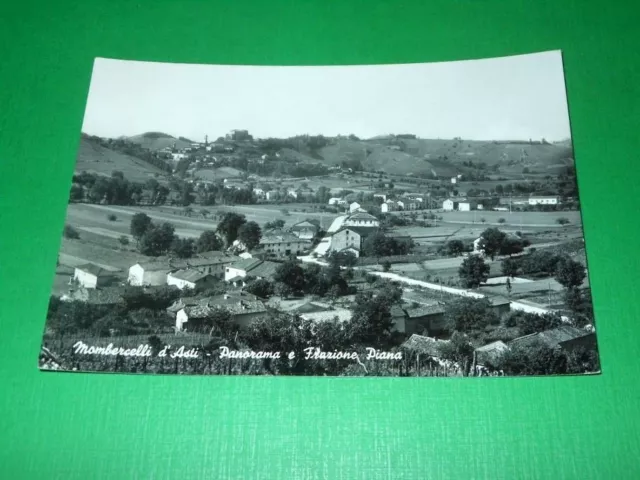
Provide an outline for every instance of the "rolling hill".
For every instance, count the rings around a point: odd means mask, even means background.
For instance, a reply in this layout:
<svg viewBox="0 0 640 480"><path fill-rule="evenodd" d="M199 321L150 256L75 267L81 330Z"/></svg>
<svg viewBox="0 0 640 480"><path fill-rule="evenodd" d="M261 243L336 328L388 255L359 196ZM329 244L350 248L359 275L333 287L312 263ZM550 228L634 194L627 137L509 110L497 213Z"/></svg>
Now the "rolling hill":
<svg viewBox="0 0 640 480"><path fill-rule="evenodd" d="M83 171L100 175L111 176L113 171L122 171L124 175L128 180L136 182L144 182L150 178L154 178L157 175L163 177L166 173L152 165L138 158L123 154L112 150L101 145L95 140L85 135L82 135L78 151L75 169L78 173Z"/></svg>
<svg viewBox="0 0 640 480"><path fill-rule="evenodd" d="M156 151L171 147L175 144L178 149L189 147L192 141L183 137L177 138L165 133L159 132L148 132L137 135L123 138L133 143L139 144L139 145L152 151Z"/></svg>

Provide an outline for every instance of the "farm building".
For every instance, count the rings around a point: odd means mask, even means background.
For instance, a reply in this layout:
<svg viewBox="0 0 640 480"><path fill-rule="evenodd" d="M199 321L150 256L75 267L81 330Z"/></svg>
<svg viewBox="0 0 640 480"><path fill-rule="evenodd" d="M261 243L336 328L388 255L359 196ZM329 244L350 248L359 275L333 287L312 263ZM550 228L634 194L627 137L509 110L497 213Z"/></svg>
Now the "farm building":
<svg viewBox="0 0 640 480"><path fill-rule="evenodd" d="M510 312L510 308L511 302L510 300L504 297L500 296L487 297L492 311L496 313L499 317Z"/></svg>
<svg viewBox="0 0 640 480"><path fill-rule="evenodd" d="M74 269L74 274L73 279L79 285L85 288L96 288L110 285L115 280L113 272L110 271L91 263L88 263L83 265L79 266Z"/></svg>
<svg viewBox="0 0 640 480"><path fill-rule="evenodd" d="M378 228L380 224L379 220L374 216L368 213L364 212L358 212L347 216L343 221L342 226L347 227L357 227L374 228Z"/></svg>
<svg viewBox="0 0 640 480"><path fill-rule="evenodd" d="M458 211L467 211L476 210L477 208L477 203L478 202L469 200L470 201L460 201L458 204Z"/></svg>
<svg viewBox="0 0 640 480"><path fill-rule="evenodd" d="M440 304L425 305L405 306L401 309L405 315L394 317L394 326L395 330L401 333L412 334L427 332L430 336L441 335L445 330L444 316L445 310Z"/></svg>
<svg viewBox="0 0 640 480"><path fill-rule="evenodd" d="M196 269L185 269L172 272L167 275L167 285L173 285L181 289L188 288L204 287L215 283L215 279L213 275Z"/></svg>
<svg viewBox="0 0 640 480"><path fill-rule="evenodd" d="M354 227L348 226L340 229L331 236L330 250L336 252L340 252L348 249L354 254L357 252L356 256L359 256L364 239L369 235L375 232L376 230L364 227Z"/></svg>
<svg viewBox="0 0 640 480"><path fill-rule="evenodd" d="M347 204L347 201L337 197L333 197L329 199L328 204L331 205L336 205L343 206Z"/></svg>
<svg viewBox="0 0 640 480"><path fill-rule="evenodd" d="M309 240L313 239L318 232L320 228L318 224L305 220L306 221L299 222L293 225L290 229L291 233L300 239Z"/></svg>
<svg viewBox="0 0 640 480"><path fill-rule="evenodd" d="M568 325L563 325L554 329L544 331L517 338L507 344L511 348L518 346L527 346L537 342L541 342L552 348L558 347L567 351L572 351L578 348L596 349L596 340L594 332Z"/></svg>
<svg viewBox="0 0 640 480"><path fill-rule="evenodd" d="M442 209L446 211L452 211L456 210L458 206L458 202L450 199L446 199L448 200L443 201Z"/></svg>
<svg viewBox="0 0 640 480"><path fill-rule="evenodd" d="M238 277L243 278L250 276L259 279L263 278L270 279L272 278L279 264L274 262L265 261L254 258L249 258L237 262L226 267L225 272L225 281L235 281Z"/></svg>
<svg viewBox="0 0 640 480"><path fill-rule="evenodd" d="M416 354L423 355L434 359L439 360L440 356L440 347L449 344L449 340L441 340L417 334L413 334L410 338L401 345L402 348Z"/></svg>
<svg viewBox="0 0 640 480"><path fill-rule="evenodd" d="M186 260L187 267L196 268L201 271L220 277L224 276L226 266L235 262L240 258L237 256L231 255L225 252L213 251L199 253L198 256Z"/></svg>
<svg viewBox="0 0 640 480"><path fill-rule="evenodd" d="M281 256L300 255L306 251L311 245L310 241L304 238L300 238L292 233L285 232L280 234L263 236L260 240L260 247L265 251L276 256Z"/></svg>
<svg viewBox="0 0 640 480"><path fill-rule="evenodd" d="M356 202L352 202L349 206L349 209L350 213L354 213L355 212L361 208L361 206L360 204Z"/></svg>
<svg viewBox="0 0 640 480"><path fill-rule="evenodd" d="M528 204L533 206L538 205L556 205L560 204L558 196L530 196L528 200Z"/></svg>
<svg viewBox="0 0 640 480"><path fill-rule="evenodd" d="M133 286L156 285L163 285L167 283L167 274L173 269L186 267L186 263L184 261L180 266L172 265L168 262L139 262L129 268L128 283Z"/></svg>
<svg viewBox="0 0 640 480"><path fill-rule="evenodd" d="M234 323L242 327L247 326L256 320L263 318L267 316L267 311L264 303L256 299L249 299L245 298L241 295L231 294L226 294L218 296L212 297L201 300L198 305L184 307L176 313L176 321L175 325L177 330L189 330L196 329L201 325L203 320L222 310L226 310L231 314L231 318Z"/></svg>

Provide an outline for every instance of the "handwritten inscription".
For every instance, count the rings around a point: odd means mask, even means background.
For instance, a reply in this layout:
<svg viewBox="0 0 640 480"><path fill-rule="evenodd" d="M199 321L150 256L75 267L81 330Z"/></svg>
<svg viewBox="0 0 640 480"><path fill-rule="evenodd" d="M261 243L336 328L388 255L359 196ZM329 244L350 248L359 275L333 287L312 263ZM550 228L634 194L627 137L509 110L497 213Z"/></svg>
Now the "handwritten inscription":
<svg viewBox="0 0 640 480"><path fill-rule="evenodd" d="M106 346L91 346L79 341L73 345L74 353L82 355L91 355L137 357L149 357L153 355L152 348L148 345L140 345L134 348L114 347L113 343ZM287 353L279 352L243 350L234 350L222 345L219 349L219 358L234 359L279 359L286 355L287 359L292 360L296 359L296 352L292 351ZM361 361L359 353L354 351L347 352L341 351L324 351L317 347L309 347L302 350L304 360L346 360ZM188 349L185 345L172 350L171 345L167 345L158 352L156 356L161 357L192 359L198 358L201 352L195 348ZM369 360L402 360L402 352L387 352L368 347L366 347L364 359Z"/></svg>

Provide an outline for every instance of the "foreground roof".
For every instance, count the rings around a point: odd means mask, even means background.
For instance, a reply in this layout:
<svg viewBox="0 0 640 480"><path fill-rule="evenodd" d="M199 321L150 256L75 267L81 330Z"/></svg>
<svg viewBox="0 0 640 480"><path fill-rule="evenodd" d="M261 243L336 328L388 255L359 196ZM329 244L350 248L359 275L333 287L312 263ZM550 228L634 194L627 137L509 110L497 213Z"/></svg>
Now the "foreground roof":
<svg viewBox="0 0 640 480"><path fill-rule="evenodd" d="M192 282L196 282L210 275L211 274L194 269L190 269L186 270L179 270L170 274L174 278L186 281Z"/></svg>
<svg viewBox="0 0 640 480"><path fill-rule="evenodd" d="M111 271L99 266L92 263L88 263L75 267L77 269L91 274L97 277L102 276L113 276L114 273Z"/></svg>
<svg viewBox="0 0 640 480"><path fill-rule="evenodd" d="M440 352L439 350L440 346L448 344L449 340L442 340L415 334L413 334L409 339L402 344L402 347L422 354L426 354L433 357L440 357Z"/></svg>

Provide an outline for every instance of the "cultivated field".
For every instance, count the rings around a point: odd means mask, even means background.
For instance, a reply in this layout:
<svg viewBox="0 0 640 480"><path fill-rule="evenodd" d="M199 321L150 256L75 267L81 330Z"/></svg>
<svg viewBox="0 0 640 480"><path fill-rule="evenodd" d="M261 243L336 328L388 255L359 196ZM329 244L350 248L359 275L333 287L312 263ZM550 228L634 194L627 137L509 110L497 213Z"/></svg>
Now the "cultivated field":
<svg viewBox="0 0 640 480"><path fill-rule="evenodd" d="M564 218L568 219L571 225L582 225L580 212L576 211L544 212L513 212L487 211L481 211L460 212L458 211L437 213L443 217L444 222L455 223L480 223L484 217L486 224L498 224L499 219L503 218L505 221L504 226L537 226L563 228L556 222L560 218Z"/></svg>

